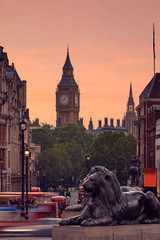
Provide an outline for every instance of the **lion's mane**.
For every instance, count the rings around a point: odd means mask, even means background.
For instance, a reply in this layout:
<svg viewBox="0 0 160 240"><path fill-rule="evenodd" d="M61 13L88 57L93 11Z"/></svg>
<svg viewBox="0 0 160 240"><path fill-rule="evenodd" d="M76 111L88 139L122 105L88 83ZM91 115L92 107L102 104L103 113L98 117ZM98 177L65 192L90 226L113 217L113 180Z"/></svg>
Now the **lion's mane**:
<svg viewBox="0 0 160 240"><path fill-rule="evenodd" d="M95 173L99 174L95 180L97 181L96 183L98 190L98 191L92 193L94 194L98 194L99 196L100 201L103 203L105 209L106 207L109 212L110 212L113 218L114 219L121 220L125 215L127 204L125 200L124 202L124 195L121 190L120 187L119 183L115 174L104 167L100 166L94 166L96 167L92 167L89 173L86 178L89 180L90 177Z"/></svg>

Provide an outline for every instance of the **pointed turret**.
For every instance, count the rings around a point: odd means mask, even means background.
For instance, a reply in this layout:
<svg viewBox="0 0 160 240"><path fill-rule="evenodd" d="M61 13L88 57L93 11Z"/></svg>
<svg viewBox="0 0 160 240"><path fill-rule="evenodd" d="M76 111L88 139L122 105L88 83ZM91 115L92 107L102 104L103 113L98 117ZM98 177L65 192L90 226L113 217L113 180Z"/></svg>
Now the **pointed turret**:
<svg viewBox="0 0 160 240"><path fill-rule="evenodd" d="M129 98L133 98L132 93L132 83L130 83L130 89Z"/></svg>
<svg viewBox="0 0 160 240"><path fill-rule="evenodd" d="M63 67L63 72L61 80L58 86L74 86L72 85L78 86L75 80L74 81L73 68L70 60L69 53L69 47L67 47L67 55L65 63Z"/></svg>
<svg viewBox="0 0 160 240"><path fill-rule="evenodd" d="M69 47L67 47L67 55L65 63L63 67L63 71L66 70L73 70L73 68L70 60L69 53Z"/></svg>
<svg viewBox="0 0 160 240"><path fill-rule="evenodd" d="M134 110L134 103L132 91L132 83L130 83L130 89L128 101L127 106L128 111L135 111ZM132 107L131 108L131 106L132 106ZM133 110L131 110L131 109L132 109Z"/></svg>
<svg viewBox="0 0 160 240"><path fill-rule="evenodd" d="M93 122L91 117L90 119L88 129L91 130L93 130Z"/></svg>
<svg viewBox="0 0 160 240"><path fill-rule="evenodd" d="M127 105L127 109L126 113L122 122L122 127L127 129L128 133L135 134L135 129L134 122L136 119L136 115L135 111L134 102L132 91L132 83L130 83L130 88L128 100Z"/></svg>

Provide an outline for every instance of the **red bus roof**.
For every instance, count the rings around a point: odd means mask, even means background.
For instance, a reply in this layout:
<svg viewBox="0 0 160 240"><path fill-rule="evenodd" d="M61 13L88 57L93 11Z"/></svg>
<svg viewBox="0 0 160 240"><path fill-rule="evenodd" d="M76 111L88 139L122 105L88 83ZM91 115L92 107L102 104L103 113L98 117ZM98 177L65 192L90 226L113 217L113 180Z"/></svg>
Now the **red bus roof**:
<svg viewBox="0 0 160 240"><path fill-rule="evenodd" d="M66 199L64 196L54 196L52 197L51 198L51 202L59 202L60 203Z"/></svg>
<svg viewBox="0 0 160 240"><path fill-rule="evenodd" d="M44 196L56 196L56 193L52 192L28 192L28 196L33 196L37 197ZM12 196L14 197L16 196L20 196L23 194L21 192L0 192L0 198L2 196L6 197L4 196L8 197L7 196L13 197ZM26 195L26 191L24 194L25 195Z"/></svg>

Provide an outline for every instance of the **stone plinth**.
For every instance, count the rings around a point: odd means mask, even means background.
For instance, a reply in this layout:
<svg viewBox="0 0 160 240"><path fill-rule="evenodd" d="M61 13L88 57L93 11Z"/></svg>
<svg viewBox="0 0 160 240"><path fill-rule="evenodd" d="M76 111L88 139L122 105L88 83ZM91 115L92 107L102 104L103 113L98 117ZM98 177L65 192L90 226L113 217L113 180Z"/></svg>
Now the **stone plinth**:
<svg viewBox="0 0 160 240"><path fill-rule="evenodd" d="M65 219L71 217L73 217L81 214L83 212L79 211L63 211L62 213L62 217L60 218Z"/></svg>
<svg viewBox="0 0 160 240"><path fill-rule="evenodd" d="M160 224L139 224L139 225L107 226L86 227L76 226L54 226L53 229L52 236L52 240L160 240Z"/></svg>

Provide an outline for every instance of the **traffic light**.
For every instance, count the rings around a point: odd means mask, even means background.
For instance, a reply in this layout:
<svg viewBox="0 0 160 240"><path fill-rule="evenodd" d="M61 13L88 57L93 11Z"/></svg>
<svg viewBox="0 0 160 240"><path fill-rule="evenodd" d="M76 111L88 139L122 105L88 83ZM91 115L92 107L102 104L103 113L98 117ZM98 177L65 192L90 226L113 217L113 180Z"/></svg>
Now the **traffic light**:
<svg viewBox="0 0 160 240"><path fill-rule="evenodd" d="M71 196L70 192L66 192L66 198L69 199L71 198Z"/></svg>

